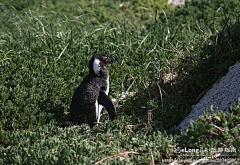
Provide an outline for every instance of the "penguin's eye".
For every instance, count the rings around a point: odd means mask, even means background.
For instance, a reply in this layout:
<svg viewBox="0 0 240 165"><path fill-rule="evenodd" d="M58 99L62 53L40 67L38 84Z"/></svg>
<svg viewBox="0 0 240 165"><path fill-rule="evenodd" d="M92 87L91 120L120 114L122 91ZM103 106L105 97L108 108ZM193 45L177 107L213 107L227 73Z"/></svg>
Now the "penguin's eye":
<svg viewBox="0 0 240 165"><path fill-rule="evenodd" d="M102 56L102 60L106 60L106 57L104 56Z"/></svg>
<svg viewBox="0 0 240 165"><path fill-rule="evenodd" d="M105 87L101 87L101 90L105 90L106 88Z"/></svg>

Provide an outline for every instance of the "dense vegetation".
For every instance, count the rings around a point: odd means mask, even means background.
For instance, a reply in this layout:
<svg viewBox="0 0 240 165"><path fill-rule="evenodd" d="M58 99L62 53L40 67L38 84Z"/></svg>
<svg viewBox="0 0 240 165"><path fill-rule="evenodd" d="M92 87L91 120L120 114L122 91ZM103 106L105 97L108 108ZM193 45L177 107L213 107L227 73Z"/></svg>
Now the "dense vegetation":
<svg viewBox="0 0 240 165"><path fill-rule="evenodd" d="M176 127L190 111L193 104L197 103L204 93L217 79L226 74L228 67L240 59L240 3L236 0L221 0L217 1L197 0L186 2L185 6L173 8L173 5L168 5L167 0L154 1L156 0L110 1L103 0L83 1L64 0L36 1L20 0L22 1L0 1L1 18L0 23L0 147L0 164L90 164L97 163L124 164L135 163L140 164L160 163L164 160L196 158L193 156L210 156L213 152L193 153L177 153L176 148L235 148L236 152L229 154L239 161L240 149L239 127L240 117L240 102L231 108L229 114L217 113L207 114L203 116L187 130L180 132ZM88 73L88 61L93 54L98 52L119 57L119 62L108 67L110 74L110 97L118 100L116 104L119 118L115 122L105 121L103 125L91 129L84 125L65 129L59 128L60 123L69 119L69 108L74 90ZM135 96L128 96L124 100L120 99L122 93L135 92Z"/></svg>

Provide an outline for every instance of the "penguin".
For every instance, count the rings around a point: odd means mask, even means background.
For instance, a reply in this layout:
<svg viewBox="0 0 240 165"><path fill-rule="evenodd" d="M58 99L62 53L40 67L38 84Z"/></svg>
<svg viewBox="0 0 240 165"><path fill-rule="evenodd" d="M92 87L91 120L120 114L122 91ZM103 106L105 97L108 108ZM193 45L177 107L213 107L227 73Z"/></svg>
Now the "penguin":
<svg viewBox="0 0 240 165"><path fill-rule="evenodd" d="M109 90L109 73L106 67L109 63L117 61L117 57L108 57L103 54L98 53L98 54L93 55L89 63L89 73L82 82L77 88L73 95L72 100L70 107L70 125L80 125L84 123L89 125L92 128L95 124L100 122L101 111L104 106L107 111L111 121L115 120L117 116L116 110L114 104L108 96Z"/></svg>

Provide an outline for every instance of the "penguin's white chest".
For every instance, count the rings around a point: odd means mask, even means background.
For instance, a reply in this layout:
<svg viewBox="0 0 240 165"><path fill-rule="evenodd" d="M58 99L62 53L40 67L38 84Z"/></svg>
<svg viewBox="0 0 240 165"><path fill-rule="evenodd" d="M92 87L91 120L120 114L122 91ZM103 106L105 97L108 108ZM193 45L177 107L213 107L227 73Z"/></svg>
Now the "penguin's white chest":
<svg viewBox="0 0 240 165"><path fill-rule="evenodd" d="M109 92L109 77L106 81L107 85L106 91L105 92L107 96Z"/></svg>

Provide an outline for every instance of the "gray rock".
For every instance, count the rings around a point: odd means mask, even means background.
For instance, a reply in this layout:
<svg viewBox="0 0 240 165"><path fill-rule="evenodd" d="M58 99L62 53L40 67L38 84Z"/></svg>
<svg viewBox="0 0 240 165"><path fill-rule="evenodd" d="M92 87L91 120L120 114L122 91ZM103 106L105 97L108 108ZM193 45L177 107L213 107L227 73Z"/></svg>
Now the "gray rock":
<svg viewBox="0 0 240 165"><path fill-rule="evenodd" d="M189 127L190 125L190 120L192 120L196 121L199 117L199 116L204 115L204 112L207 111L211 113L210 105L211 106L212 104L214 109L218 108L215 112L222 110L224 113L228 113L228 111L229 107L237 103L237 102L240 97L240 61L236 62L233 66L229 67L229 72L223 77L215 83L211 89L207 91L207 92L203 97L198 104L192 106L192 108L191 113L177 126L182 130Z"/></svg>

